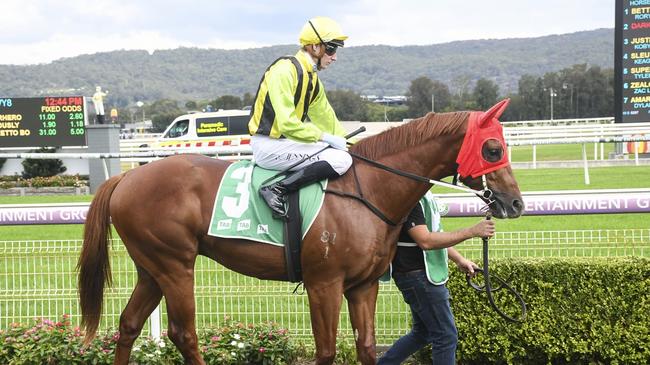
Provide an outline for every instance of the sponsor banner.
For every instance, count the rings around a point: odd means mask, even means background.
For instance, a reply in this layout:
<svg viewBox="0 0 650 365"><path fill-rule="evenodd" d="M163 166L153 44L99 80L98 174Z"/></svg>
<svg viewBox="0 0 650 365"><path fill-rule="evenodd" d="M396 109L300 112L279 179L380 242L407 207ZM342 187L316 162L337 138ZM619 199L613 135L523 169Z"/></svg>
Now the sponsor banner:
<svg viewBox="0 0 650 365"><path fill-rule="evenodd" d="M582 192L571 191L571 193L561 192L538 194L523 194L525 209L524 215L556 215L634 213L650 213L650 191L618 192L613 191L603 192L588 191ZM441 211L449 217L480 216L484 215L483 210L485 205L478 197L470 196L461 196L441 195L436 198L447 207Z"/></svg>
<svg viewBox="0 0 650 365"><path fill-rule="evenodd" d="M89 205L87 202L80 204L52 205L25 205L21 206L13 205L0 205L0 225L19 225L42 224L81 224L85 222L87 212Z"/></svg>
<svg viewBox="0 0 650 365"><path fill-rule="evenodd" d="M612 191L599 191L539 193L524 194L525 215L605 214L622 213L650 213L650 190L617 192ZM77 204L25 205L0 205L0 225L57 224L79 224L84 223L89 204L84 202ZM467 195L450 194L437 196L442 216L453 217L481 216L484 204L479 198ZM250 222L238 222L237 229L250 229ZM269 228L259 225L255 227L258 233ZM221 225L228 226L233 222L222 221Z"/></svg>

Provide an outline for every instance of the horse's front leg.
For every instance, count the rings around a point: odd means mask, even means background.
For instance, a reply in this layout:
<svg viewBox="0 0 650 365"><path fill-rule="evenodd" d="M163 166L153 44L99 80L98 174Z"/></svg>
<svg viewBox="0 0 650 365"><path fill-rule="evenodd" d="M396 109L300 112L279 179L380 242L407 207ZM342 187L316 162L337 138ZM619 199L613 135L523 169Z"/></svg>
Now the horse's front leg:
<svg viewBox="0 0 650 365"><path fill-rule="evenodd" d="M336 353L336 334L338 325L342 296L342 281L340 282L334 282L320 283L313 285L306 285L309 300L312 329L315 341L316 349L316 365L329 365L333 364Z"/></svg>
<svg viewBox="0 0 650 365"><path fill-rule="evenodd" d="M351 323L354 331L357 354L358 361L365 365L376 365L376 353L375 324L374 320L378 290L378 281L375 281L358 286L348 290L345 294L348 304Z"/></svg>

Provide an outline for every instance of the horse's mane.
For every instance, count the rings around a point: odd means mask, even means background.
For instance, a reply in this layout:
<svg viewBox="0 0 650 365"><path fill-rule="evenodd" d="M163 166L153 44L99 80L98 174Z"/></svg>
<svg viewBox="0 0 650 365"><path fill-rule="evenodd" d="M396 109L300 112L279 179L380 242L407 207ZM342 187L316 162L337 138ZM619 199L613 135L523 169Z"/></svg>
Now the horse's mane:
<svg viewBox="0 0 650 365"><path fill-rule="evenodd" d="M355 144L351 149L354 152L371 159L378 159L384 156L394 154L420 144L429 139L439 136L458 132L465 124L469 116L469 112L464 111L462 112L438 113L428 113L424 116L402 125L398 127L391 128L377 135L366 138Z"/></svg>

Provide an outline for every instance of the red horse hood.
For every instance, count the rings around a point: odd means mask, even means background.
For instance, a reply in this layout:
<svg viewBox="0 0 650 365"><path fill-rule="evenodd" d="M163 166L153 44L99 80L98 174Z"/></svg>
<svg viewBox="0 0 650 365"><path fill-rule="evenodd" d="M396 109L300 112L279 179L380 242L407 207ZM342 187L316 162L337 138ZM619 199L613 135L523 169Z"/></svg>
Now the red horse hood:
<svg viewBox="0 0 650 365"><path fill-rule="evenodd" d="M458 156L456 161L459 165L458 172L462 178L469 176L475 178L509 165L509 161L502 126L498 120L509 103L510 99L504 99L485 112L472 112L469 119L466 133ZM502 143L503 151L503 156L499 161L493 162L486 161L482 155L482 146L488 139L495 139Z"/></svg>

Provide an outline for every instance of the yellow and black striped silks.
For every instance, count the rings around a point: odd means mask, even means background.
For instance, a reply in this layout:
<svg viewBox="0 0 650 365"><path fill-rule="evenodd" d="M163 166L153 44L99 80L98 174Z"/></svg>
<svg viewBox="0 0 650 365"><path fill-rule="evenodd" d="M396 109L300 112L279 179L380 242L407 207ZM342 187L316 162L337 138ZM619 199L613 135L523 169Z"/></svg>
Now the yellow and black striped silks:
<svg viewBox="0 0 650 365"><path fill-rule="evenodd" d="M343 136L345 133L327 99L320 81L307 54L301 50L294 56L281 57L269 66L261 79L252 109L248 127L251 135L256 134L266 135L275 138L287 138L304 142L315 142L320 139L322 132ZM308 115L312 123L304 123Z"/></svg>

